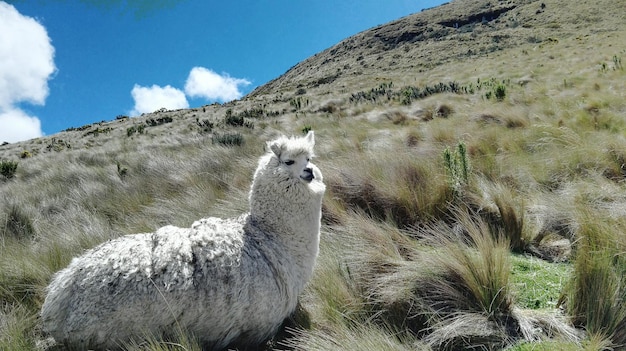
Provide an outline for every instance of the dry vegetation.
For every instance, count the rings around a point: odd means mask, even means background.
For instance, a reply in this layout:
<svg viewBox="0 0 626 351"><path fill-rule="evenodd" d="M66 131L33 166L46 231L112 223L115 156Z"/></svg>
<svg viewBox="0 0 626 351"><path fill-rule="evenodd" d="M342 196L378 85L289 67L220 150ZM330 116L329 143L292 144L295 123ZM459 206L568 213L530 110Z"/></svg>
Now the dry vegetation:
<svg viewBox="0 0 626 351"><path fill-rule="evenodd" d="M498 2L496 9L514 7L487 21L463 22L491 8L483 1L458 1L358 35L298 65L285 75L240 101L180 111L160 111L134 119L123 118L67 130L54 136L0 146L0 350L54 349L40 333L37 317L50 276L86 249L119 235L150 231L166 224L186 226L203 216L232 216L246 211L249 181L265 141L280 133L299 134L311 128L316 131L318 160L328 186L324 209L321 250L314 277L301 299L301 307L281 334L266 344L266 350L456 350L460 349L565 350L625 349L626 345L626 128L626 74L621 62L626 55L625 1L578 4L556 0L539 2L521 1ZM199 347L184 333L177 340L128 345L128 350L193 350ZM462 23L459 28L446 27L446 18ZM431 36L407 35L408 27ZM352 44L352 56L340 48Z"/></svg>

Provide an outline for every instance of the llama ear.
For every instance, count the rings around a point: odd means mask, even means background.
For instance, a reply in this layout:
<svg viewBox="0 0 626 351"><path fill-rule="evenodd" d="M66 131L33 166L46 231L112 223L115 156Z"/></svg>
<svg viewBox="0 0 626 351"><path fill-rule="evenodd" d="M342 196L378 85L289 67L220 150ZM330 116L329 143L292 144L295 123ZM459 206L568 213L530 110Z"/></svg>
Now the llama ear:
<svg viewBox="0 0 626 351"><path fill-rule="evenodd" d="M282 150L282 142L279 140L275 140L268 143L269 147L274 154L278 157L280 157Z"/></svg>
<svg viewBox="0 0 626 351"><path fill-rule="evenodd" d="M314 131L312 131L312 130L308 132L305 138L306 141L312 146L316 145L315 144Z"/></svg>

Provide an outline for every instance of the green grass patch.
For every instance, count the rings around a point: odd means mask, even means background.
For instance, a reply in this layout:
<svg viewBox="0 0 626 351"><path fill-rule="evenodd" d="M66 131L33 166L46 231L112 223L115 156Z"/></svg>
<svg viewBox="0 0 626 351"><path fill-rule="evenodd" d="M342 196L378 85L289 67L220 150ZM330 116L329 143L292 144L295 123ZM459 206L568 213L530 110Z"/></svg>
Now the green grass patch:
<svg viewBox="0 0 626 351"><path fill-rule="evenodd" d="M573 268L570 264L564 263L550 263L534 257L521 255L511 255L511 273L510 277L517 303L521 308L528 309L540 309L555 308L562 292L564 286L570 278Z"/></svg>
<svg viewBox="0 0 626 351"><path fill-rule="evenodd" d="M581 350L581 346L578 344L573 342L555 341L543 341L541 342L525 342L519 343L510 348L507 349L507 351L552 351L556 350L565 351L577 351Z"/></svg>

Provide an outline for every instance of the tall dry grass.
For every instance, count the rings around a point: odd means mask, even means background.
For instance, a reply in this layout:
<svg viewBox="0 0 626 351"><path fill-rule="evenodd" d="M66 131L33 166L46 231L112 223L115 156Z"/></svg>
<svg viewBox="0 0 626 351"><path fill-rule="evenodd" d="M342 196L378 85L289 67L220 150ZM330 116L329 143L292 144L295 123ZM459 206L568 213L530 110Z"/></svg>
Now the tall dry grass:
<svg viewBox="0 0 626 351"><path fill-rule="evenodd" d="M626 136L624 128L626 77L623 69L611 67L611 56L623 56L623 33L591 28L587 36L563 36L556 41L528 42L515 48L419 68L410 71L378 70L370 82L367 74L350 76L347 80L306 90L311 104L291 112L292 91L284 90L220 106L160 113L173 116L172 124L146 128L145 133L128 136L126 128L146 123L140 119L117 121L0 148L0 158L20 162L12 179L0 179L0 350L46 349L46 340L39 329L37 315L52 275L88 248L120 235L150 231L168 223L185 227L202 216L234 216L247 209L247 188L265 141L279 133L298 134L305 128L314 128L318 140L316 164L322 169L328 188L325 198L321 249L313 277L302 297L296 321L266 345L265 350L403 349L499 349L510 346L515 350L563 348L592 350L624 348L624 233L626 210ZM395 87L431 85L452 80L468 85L487 80L506 82L506 96L500 101L486 99L483 91L472 94L436 94L407 106L392 100L350 104L351 87L368 90L381 84L378 80L393 81ZM454 189L442 155L446 148L453 149L460 143L466 145L471 168L466 185ZM191 336L183 334L166 341L156 336L126 346L132 350L198 349ZM249 120L249 127L225 126L224 118L227 108L236 113L259 106L283 113ZM533 294L533 299L562 292L563 311L555 308L553 301L521 301L523 287L540 288L548 282L556 282L549 294ZM211 120L215 132L240 134L245 142L236 147L214 143L210 131L197 129L198 121ZM111 127L111 132L85 135L90 130ZM532 275L532 270L552 266L556 260L560 266ZM542 260L543 265L533 265L527 254ZM554 1L546 1L548 8L564 8ZM334 108L320 110L332 99ZM523 276L515 270L530 266ZM551 29L545 37L562 33ZM519 15L531 9L522 5ZM436 113L444 105L445 115ZM31 157L19 158L27 150Z"/></svg>

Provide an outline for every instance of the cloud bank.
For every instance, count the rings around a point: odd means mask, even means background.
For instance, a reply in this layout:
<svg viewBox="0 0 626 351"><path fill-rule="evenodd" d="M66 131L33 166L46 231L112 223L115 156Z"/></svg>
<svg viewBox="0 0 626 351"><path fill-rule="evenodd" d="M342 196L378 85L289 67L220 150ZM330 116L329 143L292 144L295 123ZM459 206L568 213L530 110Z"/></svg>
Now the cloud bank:
<svg viewBox="0 0 626 351"><path fill-rule="evenodd" d="M170 110L190 107L184 94L181 90L174 88L169 85L162 87L153 84L151 87L145 87L135 84L131 92L131 94L135 102L135 108L129 113L133 116L136 116L145 113L153 112L162 108Z"/></svg>
<svg viewBox="0 0 626 351"><path fill-rule="evenodd" d="M239 88L251 84L248 80L244 79L234 78L225 73L221 75L209 69L202 67L193 67L190 72L185 85L184 92L169 85L162 87L155 85L149 87L145 87L135 84L131 92L135 104L134 108L130 113L131 116L137 116L143 113L150 113L165 108L169 110L185 108L189 107L187 97L194 98L203 98L210 101L226 102L241 98L243 94Z"/></svg>
<svg viewBox="0 0 626 351"><path fill-rule="evenodd" d="M22 15L11 5L0 1L0 34L0 40L0 141L14 142L42 136L41 124L37 116L30 116L18 107L21 102L43 105L49 93L47 81L56 70L54 62L54 48L51 43L45 28L33 18Z"/></svg>
<svg viewBox="0 0 626 351"><path fill-rule="evenodd" d="M189 96L194 98L197 97L204 98L208 100L226 102L241 98L243 95L239 88L251 84L247 79L231 78L228 74L220 75L209 69L202 67L194 67L190 72L185 85L185 93Z"/></svg>

